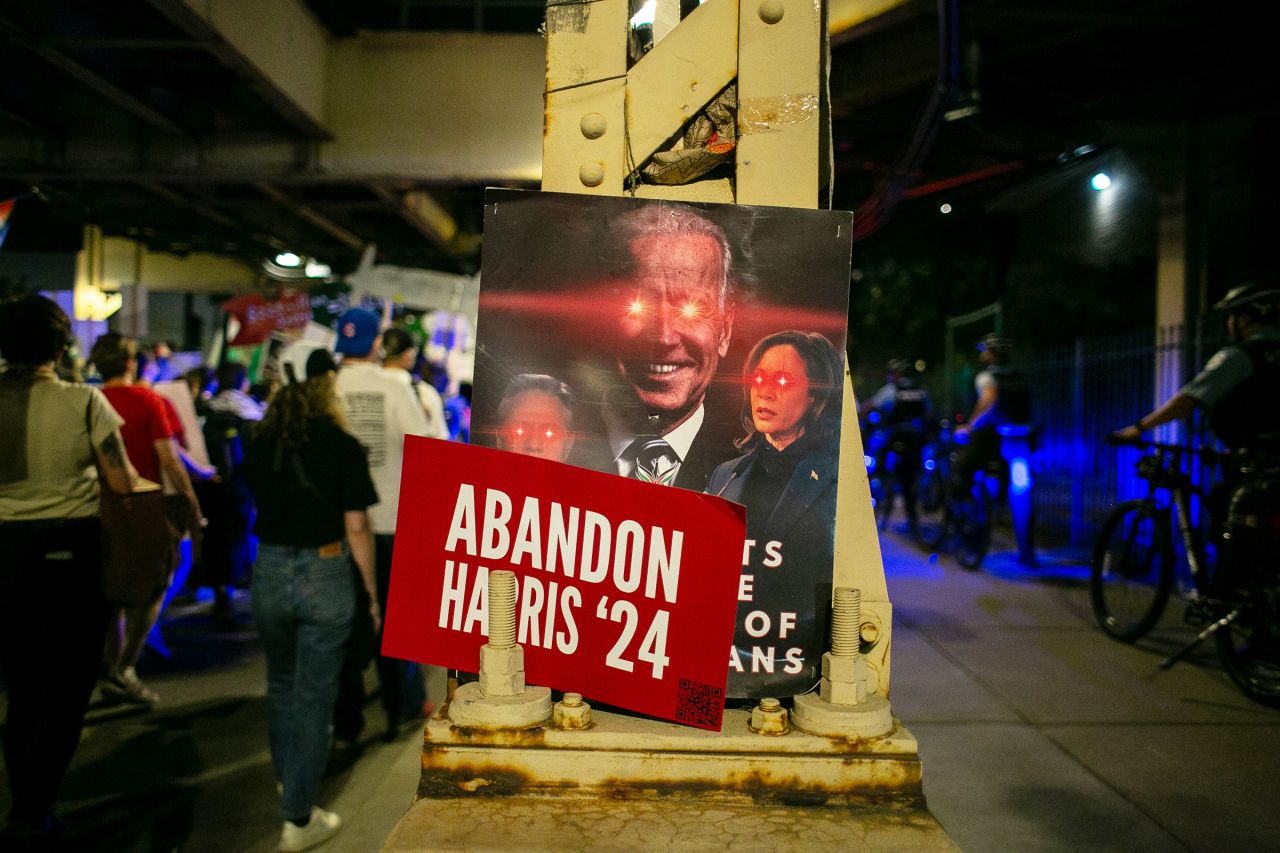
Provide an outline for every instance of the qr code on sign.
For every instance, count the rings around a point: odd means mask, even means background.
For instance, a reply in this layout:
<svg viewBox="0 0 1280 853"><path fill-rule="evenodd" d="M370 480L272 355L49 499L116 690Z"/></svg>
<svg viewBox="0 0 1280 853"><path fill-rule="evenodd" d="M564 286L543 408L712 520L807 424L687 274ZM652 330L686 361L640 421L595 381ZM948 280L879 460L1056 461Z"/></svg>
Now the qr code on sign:
<svg viewBox="0 0 1280 853"><path fill-rule="evenodd" d="M682 722L697 726L715 727L719 725L723 709L724 696L721 688L687 679L680 679L677 700L676 719Z"/></svg>

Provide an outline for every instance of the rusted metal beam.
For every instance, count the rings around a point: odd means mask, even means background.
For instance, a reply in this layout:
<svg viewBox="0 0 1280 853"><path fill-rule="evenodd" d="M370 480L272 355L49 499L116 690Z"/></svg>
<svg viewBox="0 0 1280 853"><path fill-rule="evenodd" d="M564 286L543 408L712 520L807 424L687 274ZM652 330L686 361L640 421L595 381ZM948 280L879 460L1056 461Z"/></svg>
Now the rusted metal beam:
<svg viewBox="0 0 1280 853"><path fill-rule="evenodd" d="M296 216L314 226L349 248L356 250L362 249L366 244L365 240L304 203L298 201L270 184L255 183L254 187L264 195L287 209Z"/></svg>
<svg viewBox="0 0 1280 853"><path fill-rule="evenodd" d="M586 730L561 730L550 726L521 731L469 729L455 726L440 712L426 726L419 797L432 799L483 798L535 795L609 799L650 798L655 791L674 798L711 796L723 801L738 799L759 804L853 805L885 802L907 807L922 806L921 772L916 740L900 723L886 737L869 739L818 736L797 730L775 738L750 732L748 710L726 709L722 732L709 732L623 714L593 713L593 726Z"/></svg>

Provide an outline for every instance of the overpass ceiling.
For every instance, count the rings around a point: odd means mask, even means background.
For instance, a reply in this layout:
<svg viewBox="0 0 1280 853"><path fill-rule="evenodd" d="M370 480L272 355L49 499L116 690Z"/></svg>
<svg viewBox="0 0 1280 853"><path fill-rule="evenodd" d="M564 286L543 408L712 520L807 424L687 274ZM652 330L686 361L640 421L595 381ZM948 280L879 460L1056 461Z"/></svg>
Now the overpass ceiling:
<svg viewBox="0 0 1280 853"><path fill-rule="evenodd" d="M99 222L108 232L136 236L157 250L218 252L254 261L283 247L320 258L339 270L354 268L361 243L376 243L383 262L462 272L478 268L483 186L402 179L391 185L327 177L316 166L316 151L327 132L254 77L220 41L179 14L182 0L0 0L0 32L15 72L0 76L0 196L38 186L50 201L50 223ZM834 38L831 89L838 207L859 208L889 176L900 172L905 188L959 184L985 194L1055 166L1063 153L1105 149L1124 140L1124 129L1138 127L1157 138L1182 134L1187 120L1276 113L1276 95L1267 73L1265 29L1193 0L966 0L957 4L958 85L945 108L978 107L964 119L938 122L936 140L913 160L911 139L937 78L939 4L908 0L889 13ZM515 0L305 0L310 13L337 39L362 30L448 30L533 33L542 19L543 3ZM280 174L197 176L128 168L176 141L194 149L229 142L272 145L291 153ZM454 217L464 238L449 244L433 239L403 210L402 195L423 190ZM110 171L83 166L77 146L85 139L111 139L116 154Z"/></svg>

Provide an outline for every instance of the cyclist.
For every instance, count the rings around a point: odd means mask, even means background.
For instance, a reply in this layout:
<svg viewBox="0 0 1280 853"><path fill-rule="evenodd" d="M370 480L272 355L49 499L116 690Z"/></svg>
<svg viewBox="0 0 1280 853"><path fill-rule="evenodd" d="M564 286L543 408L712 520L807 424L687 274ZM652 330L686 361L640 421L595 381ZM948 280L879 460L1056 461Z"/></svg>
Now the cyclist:
<svg viewBox="0 0 1280 853"><path fill-rule="evenodd" d="M917 522L917 506L915 493L922 452L926 439L926 420L931 414L931 404L927 391L917 382L913 363L905 359L893 359L888 364L885 384L864 404L860 413L864 416L875 410L880 416L880 427L887 433L886 440L877 454L877 469L891 475L900 485L909 528L914 532ZM885 496L891 508L892 493ZM890 451L893 455L893 464L888 463Z"/></svg>
<svg viewBox="0 0 1280 853"><path fill-rule="evenodd" d="M1231 451L1247 450L1274 453L1280 450L1280 328L1280 288L1249 283L1232 289L1212 308L1225 314L1230 343L1212 356L1201 372L1168 400L1132 425L1114 433L1116 439L1128 441L1138 440L1144 431L1189 416L1198 406L1207 410L1211 429ZM1221 535L1231 495L1241 483L1239 466L1226 465L1223 482L1211 491L1208 502L1215 540Z"/></svg>
<svg viewBox="0 0 1280 853"><path fill-rule="evenodd" d="M1162 424L1188 417L1197 406L1207 409L1211 428L1229 449L1236 450L1280 447L1280 327L1280 288L1247 284L1231 289L1213 310L1225 313L1230 343L1212 356L1201 372L1171 398L1130 426L1116 432L1115 437L1122 440L1137 440L1143 432Z"/></svg>
<svg viewBox="0 0 1280 853"><path fill-rule="evenodd" d="M1001 459L1001 427L1024 426L1030 422L1030 388L1022 373L1008 364L1012 349L1009 339L993 333L983 337L977 347L983 368L974 379L978 399L967 421L953 432L957 439L964 443L953 469L953 485L962 495L973 482L974 475L990 463Z"/></svg>

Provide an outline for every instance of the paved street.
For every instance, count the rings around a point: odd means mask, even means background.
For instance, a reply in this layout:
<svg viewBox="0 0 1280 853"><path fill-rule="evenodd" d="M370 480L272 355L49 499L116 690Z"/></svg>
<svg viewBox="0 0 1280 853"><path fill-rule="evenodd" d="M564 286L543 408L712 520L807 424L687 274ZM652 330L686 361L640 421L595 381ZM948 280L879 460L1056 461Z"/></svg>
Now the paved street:
<svg viewBox="0 0 1280 853"><path fill-rule="evenodd" d="M969 573L945 559L933 560L890 533L882 540L895 613L892 702L895 713L919 739L929 808L965 851L1203 851L1280 849L1280 797L1275 783L1280 762L1280 713L1248 702L1234 690L1208 647L1167 673L1156 670L1156 662L1188 635L1174 611L1150 638L1134 648L1108 640L1091 622L1084 568L1068 564L1024 571L1006 554L995 554L981 572ZM254 633L214 634L201 607L176 612L164 630L173 658L146 657L139 671L163 698L151 713L96 707L64 790L61 810L77 848L89 851L272 851L279 831L274 781L266 745L265 675ZM375 851L409 805L418 775L419 741L411 731L390 745L380 741L381 713L375 701L365 709L369 726L361 749L336 754L320 802L342 814L348 825L327 850Z"/></svg>

